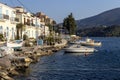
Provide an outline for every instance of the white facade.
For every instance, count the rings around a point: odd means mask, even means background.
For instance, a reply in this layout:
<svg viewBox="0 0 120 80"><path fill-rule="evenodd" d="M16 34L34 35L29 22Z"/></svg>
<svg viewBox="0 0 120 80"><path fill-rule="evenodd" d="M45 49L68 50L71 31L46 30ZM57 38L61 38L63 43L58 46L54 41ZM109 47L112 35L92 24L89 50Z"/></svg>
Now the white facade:
<svg viewBox="0 0 120 80"><path fill-rule="evenodd" d="M41 27L40 20L36 17L31 18L32 21L30 23L30 25L25 25L26 29L25 30L25 35L26 33L29 38L33 38L37 39L37 37L41 35L41 29L40 25Z"/></svg>
<svg viewBox="0 0 120 80"><path fill-rule="evenodd" d="M12 8L4 4L0 3L0 33L3 34L4 37L9 40L13 40L15 39L17 30L16 29L16 25L19 23L21 23L25 25L25 30L21 33L23 33L22 36L22 38L25 33L28 37L29 38L37 38L37 37L42 35L46 36L49 35L49 27L47 26L45 26L45 22L42 22L41 19L28 12L26 12L26 10L22 7L18 7Z"/></svg>
<svg viewBox="0 0 120 80"><path fill-rule="evenodd" d="M50 35L49 34L49 27L44 25L41 27L41 35L46 36Z"/></svg>
<svg viewBox="0 0 120 80"><path fill-rule="evenodd" d="M4 36L5 37L7 38L5 39L11 40L15 39L16 31L16 23L15 18L16 20L16 14L14 9L4 4L0 3L0 34L1 32Z"/></svg>
<svg viewBox="0 0 120 80"><path fill-rule="evenodd" d="M45 26L45 22L42 22L41 19L28 12L24 12L26 11L21 7L17 7L15 8L16 10L16 15L18 19L19 17L19 23L21 23L25 25L26 27L25 31L22 33L25 34L29 37L27 38L37 38L37 37L42 35L47 36L49 35L49 27L47 26Z"/></svg>
<svg viewBox="0 0 120 80"><path fill-rule="evenodd" d="M23 32L23 36L25 33L28 37L29 38L38 38L36 37L40 36L41 32L41 26L40 19L34 16L32 16L34 15L28 12L24 12L26 11L21 7L16 7L18 8L15 8L17 13L16 14L17 18L19 18L19 23L21 23L25 25L25 31ZM19 11L19 9L20 9L20 10Z"/></svg>

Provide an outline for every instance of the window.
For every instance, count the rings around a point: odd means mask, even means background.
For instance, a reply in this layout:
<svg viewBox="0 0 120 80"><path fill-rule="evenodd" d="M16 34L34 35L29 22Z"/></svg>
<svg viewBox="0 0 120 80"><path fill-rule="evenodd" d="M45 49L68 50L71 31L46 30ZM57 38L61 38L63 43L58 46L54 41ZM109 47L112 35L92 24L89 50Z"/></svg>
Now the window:
<svg viewBox="0 0 120 80"><path fill-rule="evenodd" d="M0 5L0 19L2 19L2 7Z"/></svg>
<svg viewBox="0 0 120 80"><path fill-rule="evenodd" d="M16 12L20 12L18 9Z"/></svg>
<svg viewBox="0 0 120 80"><path fill-rule="evenodd" d="M32 32L32 38L33 36L33 30Z"/></svg>
<svg viewBox="0 0 120 80"><path fill-rule="evenodd" d="M0 29L2 29L2 26L0 26Z"/></svg>
<svg viewBox="0 0 120 80"><path fill-rule="evenodd" d="M12 10L11 15L12 19L14 16L14 12Z"/></svg>
<svg viewBox="0 0 120 80"><path fill-rule="evenodd" d="M4 27L0 26L0 33L2 33L3 29L2 28Z"/></svg>
<svg viewBox="0 0 120 80"><path fill-rule="evenodd" d="M2 14L2 7L0 5L0 14Z"/></svg>
<svg viewBox="0 0 120 80"><path fill-rule="evenodd" d="M6 11L6 15L9 15L9 11L7 9Z"/></svg>
<svg viewBox="0 0 120 80"><path fill-rule="evenodd" d="M9 28L7 26L7 33L6 35L8 38L9 34Z"/></svg>
<svg viewBox="0 0 120 80"><path fill-rule="evenodd" d="M14 39L14 28L12 28L12 39Z"/></svg>

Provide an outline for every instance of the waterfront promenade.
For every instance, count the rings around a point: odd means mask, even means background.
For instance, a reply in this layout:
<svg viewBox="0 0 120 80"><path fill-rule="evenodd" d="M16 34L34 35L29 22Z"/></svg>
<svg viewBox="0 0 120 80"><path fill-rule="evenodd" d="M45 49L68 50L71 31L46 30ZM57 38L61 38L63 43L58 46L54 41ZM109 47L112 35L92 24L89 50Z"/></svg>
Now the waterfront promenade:
<svg viewBox="0 0 120 80"><path fill-rule="evenodd" d="M5 56L0 58L0 80L2 79L5 80L15 80L11 77L16 76L20 74L19 71L23 71L28 68L31 63L33 63L38 62L40 57L52 54L57 51L61 49L65 46L66 46L67 42L66 40L62 40L62 42L60 44L50 45L34 46L30 47L22 47L20 51L15 51L14 53L6 55Z"/></svg>

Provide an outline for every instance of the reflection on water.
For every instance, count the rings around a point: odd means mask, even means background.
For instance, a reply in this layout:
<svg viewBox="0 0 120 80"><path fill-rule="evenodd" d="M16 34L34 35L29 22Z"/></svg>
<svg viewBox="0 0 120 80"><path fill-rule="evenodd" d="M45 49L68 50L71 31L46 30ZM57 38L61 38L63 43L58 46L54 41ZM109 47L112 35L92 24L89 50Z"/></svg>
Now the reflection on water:
<svg viewBox="0 0 120 80"><path fill-rule="evenodd" d="M92 54L94 53L88 53L90 52L84 53L73 53L67 52L63 52L65 56L66 55L71 55L80 56L78 55L83 56L87 56Z"/></svg>
<svg viewBox="0 0 120 80"><path fill-rule="evenodd" d="M30 68L32 71L30 71L30 74L25 76L20 76L15 79L18 80L120 80L120 46L120 38L92 38L95 40L103 41L101 42L103 43L101 47L94 47L99 51L95 53L89 53L89 55L85 56L84 53L69 53L65 54L63 50L60 51L52 55L48 56L46 56L42 57L38 63L34 64L31 65Z"/></svg>

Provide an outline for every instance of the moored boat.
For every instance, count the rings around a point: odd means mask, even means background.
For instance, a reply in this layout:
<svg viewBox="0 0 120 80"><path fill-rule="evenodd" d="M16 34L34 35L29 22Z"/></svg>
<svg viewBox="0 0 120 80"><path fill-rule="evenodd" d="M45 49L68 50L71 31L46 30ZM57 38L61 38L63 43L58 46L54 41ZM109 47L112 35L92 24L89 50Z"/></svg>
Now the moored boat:
<svg viewBox="0 0 120 80"><path fill-rule="evenodd" d="M80 41L80 44L84 46L101 46L103 44L101 42L92 40L93 39L87 38L86 41Z"/></svg>
<svg viewBox="0 0 120 80"><path fill-rule="evenodd" d="M93 52L98 51L96 49L92 48L90 48L78 45L73 45L67 48L64 48L64 51L67 52L78 53L82 53Z"/></svg>
<svg viewBox="0 0 120 80"><path fill-rule="evenodd" d="M17 40L13 42L7 42L6 45L8 47L14 48L18 48L22 47L23 43L23 41L19 40Z"/></svg>

